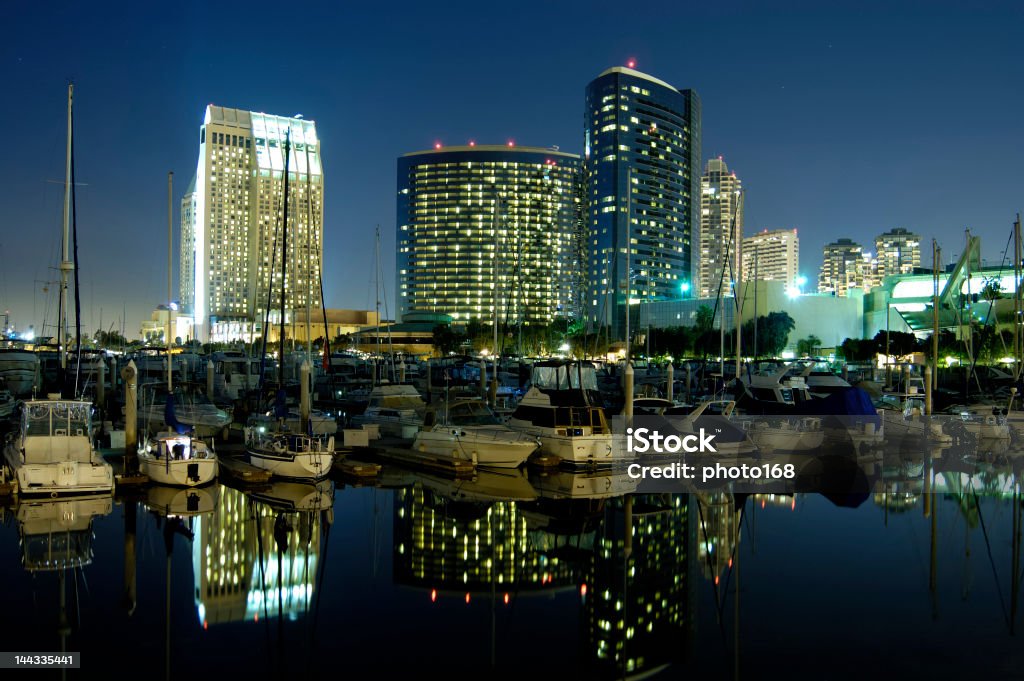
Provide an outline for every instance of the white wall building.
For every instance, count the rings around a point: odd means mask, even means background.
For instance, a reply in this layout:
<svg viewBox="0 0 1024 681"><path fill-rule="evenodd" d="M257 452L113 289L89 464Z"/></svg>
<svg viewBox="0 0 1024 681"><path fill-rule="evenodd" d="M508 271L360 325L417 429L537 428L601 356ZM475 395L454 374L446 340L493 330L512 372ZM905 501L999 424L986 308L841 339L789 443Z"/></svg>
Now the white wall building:
<svg viewBox="0 0 1024 681"><path fill-rule="evenodd" d="M787 286L798 285L799 269L799 241L796 229L786 230L765 230L744 239L741 246L743 281L781 281Z"/></svg>
<svg viewBox="0 0 1024 681"><path fill-rule="evenodd" d="M185 312L194 315L196 337L204 341L231 341L260 333L269 293L273 321L280 318L279 303L282 284L286 287L286 319L296 310L320 307L320 256L323 244L323 178L319 142L314 122L209 105L199 134L199 156L195 179L181 202L181 299ZM282 219L286 136L290 132L287 252L282 259ZM286 263L286 281L282 283L282 261Z"/></svg>
<svg viewBox="0 0 1024 681"><path fill-rule="evenodd" d="M742 234L743 221L741 195L742 184L734 172L730 172L723 159L719 157L707 161L701 180L700 254L698 268L698 285L697 296L703 298L717 297L720 282L722 282L722 295L731 295L730 282L736 278L730 269L730 263L736 263L735 249L742 244L733 244L730 238L734 216L736 221L736 234Z"/></svg>

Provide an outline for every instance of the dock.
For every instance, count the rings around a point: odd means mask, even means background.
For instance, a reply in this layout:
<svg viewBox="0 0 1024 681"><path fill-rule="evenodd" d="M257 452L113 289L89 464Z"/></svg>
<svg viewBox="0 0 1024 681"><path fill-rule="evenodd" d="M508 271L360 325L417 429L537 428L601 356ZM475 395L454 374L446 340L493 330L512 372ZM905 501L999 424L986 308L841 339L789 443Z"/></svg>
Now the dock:
<svg viewBox="0 0 1024 681"><path fill-rule="evenodd" d="M416 452L410 449L387 446L375 446L366 448L355 448L360 458L396 463L403 466L442 474L453 477L472 477L475 473L475 466L471 461Z"/></svg>
<svg viewBox="0 0 1024 681"><path fill-rule="evenodd" d="M381 464L356 460L347 458L339 458L334 461L333 469L343 476L361 480L376 478L379 474L382 467Z"/></svg>
<svg viewBox="0 0 1024 681"><path fill-rule="evenodd" d="M272 472L253 466L237 457L218 455L219 474L230 478L236 482L246 486L262 486L270 484Z"/></svg>
<svg viewBox="0 0 1024 681"><path fill-rule="evenodd" d="M120 490L125 487L137 487L147 485L150 481L148 476L138 472L133 473L119 473L114 476L115 484L116 489Z"/></svg>

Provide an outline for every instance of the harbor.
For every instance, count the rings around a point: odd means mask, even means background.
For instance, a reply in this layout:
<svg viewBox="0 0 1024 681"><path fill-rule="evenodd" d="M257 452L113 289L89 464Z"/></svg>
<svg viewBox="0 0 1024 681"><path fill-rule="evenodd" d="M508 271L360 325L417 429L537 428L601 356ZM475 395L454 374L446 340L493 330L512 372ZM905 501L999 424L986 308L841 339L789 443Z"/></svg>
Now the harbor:
<svg viewBox="0 0 1024 681"><path fill-rule="evenodd" d="M8 587L7 607L19 616L3 618L6 644L19 649L77 650L88 664L128 664L138 675L174 678L223 673L268 676L337 670L361 676L409 673L427 663L460 678L528 673L541 664L547 676L587 673L609 679L658 672L728 678L755 671L763 657L793 651L787 676L812 679L823 664L834 665L836 679L888 673L906 663L900 647L879 646L879 640L911 640L926 654L907 673L946 676L951 665L941 652L951 639L986 652L972 657L971 670L999 674L1018 653L1020 537L1020 451L978 456L976 466L927 455L876 461L865 493L857 499L810 494L733 494L724 487L687 495L633 494L624 472L519 472L509 480L455 479L386 464L366 486L351 487L337 479L304 486L285 482L252 488L219 483L168 497L158 485L106 498L23 501L0 511L0 576ZM417 635L402 637L402 655L393 655L395 628Z"/></svg>

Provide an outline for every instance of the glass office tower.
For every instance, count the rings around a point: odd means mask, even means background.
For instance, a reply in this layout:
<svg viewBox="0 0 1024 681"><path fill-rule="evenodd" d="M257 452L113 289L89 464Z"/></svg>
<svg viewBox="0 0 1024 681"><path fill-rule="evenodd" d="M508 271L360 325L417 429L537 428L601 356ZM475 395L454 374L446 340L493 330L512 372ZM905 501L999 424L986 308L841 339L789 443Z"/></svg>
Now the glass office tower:
<svg viewBox="0 0 1024 681"><path fill-rule="evenodd" d="M694 90L680 90L654 77L626 67L613 67L602 73L587 86L584 128L588 257L587 319L600 325L609 325L620 335L624 325L623 309L628 300L632 305L651 300L677 299L689 293L694 285L696 240L700 206L701 104Z"/></svg>
<svg viewBox="0 0 1024 681"><path fill-rule="evenodd" d="M476 319L488 325L497 317L500 325L545 324L560 316L572 316L573 271L579 271L577 237L581 211L579 191L580 157L552 149L503 145L476 145L438 148L406 154L398 159L397 196L397 291L399 315L419 311L449 314L457 324Z"/></svg>

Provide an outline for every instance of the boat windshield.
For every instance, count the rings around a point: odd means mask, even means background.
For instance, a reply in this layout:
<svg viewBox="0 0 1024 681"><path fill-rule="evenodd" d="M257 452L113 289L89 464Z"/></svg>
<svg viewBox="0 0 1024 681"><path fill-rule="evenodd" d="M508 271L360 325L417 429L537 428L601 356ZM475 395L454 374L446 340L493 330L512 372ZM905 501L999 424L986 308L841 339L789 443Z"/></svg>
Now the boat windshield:
<svg viewBox="0 0 1024 681"><path fill-rule="evenodd" d="M31 436L69 435L89 436L91 432L91 411L89 403L71 402L43 402L45 403L28 404L24 414L25 434Z"/></svg>
<svg viewBox="0 0 1024 681"><path fill-rule="evenodd" d="M593 366L582 366L573 364L554 366L535 366L533 376L533 383L538 389L555 390L567 390L571 389L598 390L595 370Z"/></svg>
<svg viewBox="0 0 1024 681"><path fill-rule="evenodd" d="M500 422L487 406L481 402L460 402L449 406L448 411L448 420L450 424L462 426L475 425L500 425Z"/></svg>

